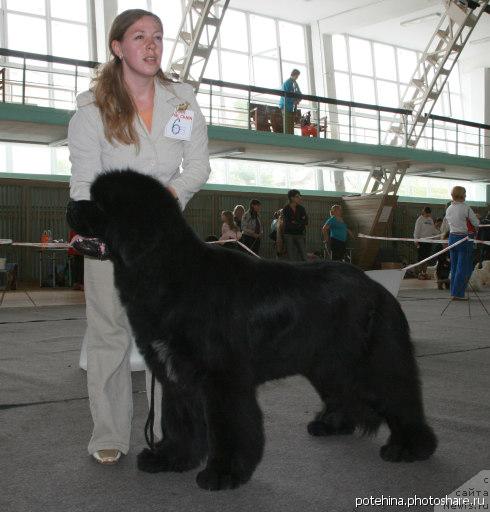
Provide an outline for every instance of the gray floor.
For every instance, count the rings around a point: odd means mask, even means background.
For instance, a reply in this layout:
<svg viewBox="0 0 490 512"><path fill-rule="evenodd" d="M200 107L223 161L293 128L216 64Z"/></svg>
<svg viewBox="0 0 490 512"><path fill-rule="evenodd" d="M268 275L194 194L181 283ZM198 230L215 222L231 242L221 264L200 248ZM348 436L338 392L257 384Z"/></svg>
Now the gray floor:
<svg viewBox="0 0 490 512"><path fill-rule="evenodd" d="M80 344L85 322L84 306L28 308L1 308L0 316L0 512L177 511L247 511L262 512L315 511L330 512L355 510L355 497L437 497L445 495L483 469L489 469L490 403L488 399L490 350L490 319L475 299L471 301L471 320L466 303L453 303L442 319L440 314L447 301L447 293L436 290L403 290L399 297L411 325L422 376L427 414L439 437L440 448L430 461L397 465L382 462L377 453L388 433L384 427L375 438L354 436L328 439L310 438L304 427L319 405L319 400L308 383L298 377L267 385L260 390L260 400L264 409L267 444L263 460L250 483L235 491L210 493L199 490L194 481L197 471L181 474L143 474L135 468L135 455L144 446L143 426L146 415L143 376L141 372L134 374L135 418L131 453L116 466L104 467L96 464L85 452L91 428L84 374L77 366ZM490 311L489 292L481 294ZM402 506L384 510L406 510ZM411 510L432 510L414 506Z"/></svg>

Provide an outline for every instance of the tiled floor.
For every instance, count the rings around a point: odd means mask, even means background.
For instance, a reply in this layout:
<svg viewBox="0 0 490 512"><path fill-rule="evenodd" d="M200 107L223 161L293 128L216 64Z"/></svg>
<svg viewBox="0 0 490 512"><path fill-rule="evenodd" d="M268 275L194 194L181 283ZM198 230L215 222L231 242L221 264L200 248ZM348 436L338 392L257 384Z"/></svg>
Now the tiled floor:
<svg viewBox="0 0 490 512"><path fill-rule="evenodd" d="M45 289L41 289L33 287L28 287L28 289L24 289L13 291L0 292L0 307L6 308L17 307L32 307L55 306L84 304L85 300L84 291L76 291L65 288ZM417 289L437 289L437 283L433 280L423 281L415 279L404 279L401 284L400 290Z"/></svg>
<svg viewBox="0 0 490 512"><path fill-rule="evenodd" d="M39 289L21 290L0 292L0 308L9 308L55 306L84 304L85 301L84 292L67 289L57 288L53 289Z"/></svg>

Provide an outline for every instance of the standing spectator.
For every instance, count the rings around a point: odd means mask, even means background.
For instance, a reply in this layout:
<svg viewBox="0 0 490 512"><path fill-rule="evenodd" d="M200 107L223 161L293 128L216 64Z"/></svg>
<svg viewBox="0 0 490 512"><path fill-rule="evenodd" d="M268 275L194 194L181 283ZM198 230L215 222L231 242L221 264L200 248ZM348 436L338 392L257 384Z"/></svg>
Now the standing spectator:
<svg viewBox="0 0 490 512"><path fill-rule="evenodd" d="M249 205L249 209L244 213L241 224L242 230L242 236L241 241L250 249L258 255L260 250L260 241L263 233L263 229L259 215L261 207L260 201L256 199L252 199Z"/></svg>
<svg viewBox="0 0 490 512"><path fill-rule="evenodd" d="M482 219L481 224L486 227L480 227L477 234L477 239L483 241L490 242L490 211L488 211L484 219ZM479 259L478 257L479 265L480 269L484 260L490 260L490 246L485 244L479 244Z"/></svg>
<svg viewBox="0 0 490 512"><path fill-rule="evenodd" d="M415 224L413 237L416 239L424 238L428 238L441 233L436 230L431 214L431 208L427 206L422 209L421 215L417 219ZM418 257L418 261L422 261L430 256L432 252L432 244L429 242L415 242L417 249ZM422 280L425 279L430 279L426 272L428 262L427 262L419 266L419 271L418 278Z"/></svg>
<svg viewBox="0 0 490 512"><path fill-rule="evenodd" d="M332 261L344 261L346 254L346 242L349 235L353 237L352 233L348 228L342 217L342 207L339 205L333 205L330 210L330 217L326 219L322 230L323 240L327 243L332 256Z"/></svg>
<svg viewBox="0 0 490 512"><path fill-rule="evenodd" d="M234 207L233 212L233 220L240 230L242 229L241 225L242 221L242 218L245 212L245 209L243 205L239 204Z"/></svg>
<svg viewBox="0 0 490 512"><path fill-rule="evenodd" d="M288 190L288 197L289 203L283 208L282 213L284 221L284 241L287 257L291 261L306 261L307 257L306 252L306 227L308 224L308 217L305 209L301 204L302 198L300 193L297 189Z"/></svg>
<svg viewBox="0 0 490 512"><path fill-rule="evenodd" d="M284 233L284 218L281 210L279 210L274 213L273 218L271 225L269 238L270 237L274 242L277 259L284 255L284 243L283 239Z"/></svg>
<svg viewBox="0 0 490 512"><path fill-rule="evenodd" d="M284 133L290 134L294 134L294 114L300 101L299 99L281 96L279 103L279 107L284 111L285 128ZM297 82L300 72L298 69L293 69L289 78L282 84L281 89L282 91L301 94L301 91Z"/></svg>
<svg viewBox="0 0 490 512"><path fill-rule="evenodd" d="M233 217L233 213L230 211L223 211L221 214L222 226L221 235L219 239L220 241L227 240L238 240L241 238L242 234L240 230L234 221Z"/></svg>
<svg viewBox="0 0 490 512"><path fill-rule="evenodd" d="M446 217L449 228L449 246L468 236L468 222L477 229L479 222L473 210L465 203L466 191L464 187L456 186L451 190L451 195L453 200L446 212ZM451 282L450 284L451 296L453 300L465 300L465 292L468 280L472 272L472 262L473 242L468 240L462 243L450 250L451 268Z"/></svg>

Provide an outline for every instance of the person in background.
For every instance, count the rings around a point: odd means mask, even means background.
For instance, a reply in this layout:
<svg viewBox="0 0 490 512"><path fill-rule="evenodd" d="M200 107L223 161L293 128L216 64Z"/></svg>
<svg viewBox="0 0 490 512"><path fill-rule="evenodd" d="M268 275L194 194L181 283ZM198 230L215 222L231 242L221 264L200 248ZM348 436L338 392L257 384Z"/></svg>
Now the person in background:
<svg viewBox="0 0 490 512"><path fill-rule="evenodd" d="M234 207L233 212L233 220L240 230L242 229L241 225L242 221L242 218L245 212L245 209L243 205L239 204Z"/></svg>
<svg viewBox="0 0 490 512"><path fill-rule="evenodd" d="M294 114L300 101L299 99L281 96L279 103L279 107L283 110L285 123L284 128L284 133L290 134L294 134ZM298 69L293 69L289 78L282 84L281 89L282 91L301 94L301 91L297 82L300 72Z"/></svg>
<svg viewBox="0 0 490 512"><path fill-rule="evenodd" d="M490 211L488 211L485 217L481 220L481 224L484 227L479 227L477 235L477 239L483 241L490 242ZM479 256L478 258L479 268L482 268L482 263L486 260L490 260L490 246L485 244L479 244Z"/></svg>
<svg viewBox="0 0 490 512"><path fill-rule="evenodd" d="M421 215L417 219L415 224L413 237L414 239L427 238L440 234L436 229L431 214L431 208L427 206L422 209ZM432 244L424 242L415 242L417 249L418 257L418 261L421 261L429 257L432 253ZM418 267L419 269L418 279L430 279L426 272L427 267L429 262L426 262Z"/></svg>
<svg viewBox="0 0 490 512"><path fill-rule="evenodd" d="M307 261L306 244L306 227L308 224L308 217L305 208L301 205L302 199L300 192L295 189L290 189L287 195L289 201L282 211L282 215L284 220L283 233L284 243L288 261Z"/></svg>
<svg viewBox="0 0 490 512"><path fill-rule="evenodd" d="M109 32L109 61L98 69L90 89L77 97L78 109L69 122L68 143L71 164L70 199L67 210L67 221L75 231L88 224L98 208L90 199L90 185L101 171L128 167L152 176L166 186L183 208L208 179L210 171L206 122L189 84L173 82L162 73L163 29L161 20L151 12L139 9L131 9L122 12L115 18ZM93 430L87 451L101 464L114 464L129 450L133 407L133 397L130 359L132 332L114 282L112 261L85 257L85 289L87 324L85 337L87 349L87 384L90 408L93 420ZM193 122L181 124L183 132L173 130L177 112L186 112ZM155 407L155 437L160 437L161 407ZM155 387L155 404L163 404L161 385ZM147 371L147 390L151 381L151 374Z"/></svg>
<svg viewBox="0 0 490 512"><path fill-rule="evenodd" d="M260 243L263 232L263 229L259 215L261 207L261 202L256 199L252 199L249 205L249 209L244 213L241 224L242 230L242 235L241 242L258 255L260 250Z"/></svg>
<svg viewBox="0 0 490 512"><path fill-rule="evenodd" d="M342 217L342 207L339 205L333 205L330 210L330 217L326 219L322 229L322 233L324 242L327 243L332 256L332 261L344 261L346 254L346 243L348 236L354 237L353 233L348 228Z"/></svg>
<svg viewBox="0 0 490 512"><path fill-rule="evenodd" d="M479 225L479 221L472 209L465 203L466 195L466 188L459 186L454 186L451 192L452 202L446 212L446 218L449 228L449 245L452 245L468 236L468 222L476 229ZM468 281L473 269L472 262L473 242L468 240L458 245L450 250L451 268L451 281L450 285L451 297L454 300L465 300L465 292Z"/></svg>
<svg viewBox="0 0 490 512"><path fill-rule="evenodd" d="M282 210L277 210L279 211L274 212L273 219L271 225L269 237L274 241L275 250L277 258L281 258L284 254L284 242L283 238L284 226L284 218L282 214Z"/></svg>
<svg viewBox="0 0 490 512"><path fill-rule="evenodd" d="M229 240L238 240L241 238L242 234L240 230L234 221L233 217L233 213L230 211L223 211L221 214L222 227L221 232L220 241Z"/></svg>

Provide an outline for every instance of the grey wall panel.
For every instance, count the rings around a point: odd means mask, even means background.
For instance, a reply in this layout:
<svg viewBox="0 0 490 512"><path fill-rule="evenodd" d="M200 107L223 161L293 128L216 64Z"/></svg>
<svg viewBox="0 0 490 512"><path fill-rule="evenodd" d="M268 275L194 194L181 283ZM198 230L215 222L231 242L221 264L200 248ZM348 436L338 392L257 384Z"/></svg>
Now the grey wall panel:
<svg viewBox="0 0 490 512"><path fill-rule="evenodd" d="M43 230L50 229L54 238L67 240L68 228L65 219L65 207L69 198L68 183L0 178L0 238L9 238L21 242L34 242L39 240ZM190 201L185 211L185 216L198 235L203 239L209 235L220 236L221 226L220 213L224 210L232 210L236 204L243 204L247 209L251 199L256 198L262 202L261 218L264 226L264 236L261 247L261 256L272 259L275 255L273 242L269 238L270 226L274 212L285 205L286 199L284 194L264 193L252 193L202 190ZM303 196L303 203L309 215L309 226L307 232L307 251L312 252L322 251L321 228L332 204L342 204L340 197L311 196ZM4 249L0 250L7 254L8 260L19 264L20 280L38 282L39 278L38 251L34 249L18 248ZM399 203L394 213L392 236L411 237L416 219L422 207L429 203ZM413 243L402 243L386 242L381 245L378 261L401 261L412 262L416 261L416 250ZM431 205L434 218L444 215L445 205ZM357 232L359 227L350 225L352 231Z"/></svg>

